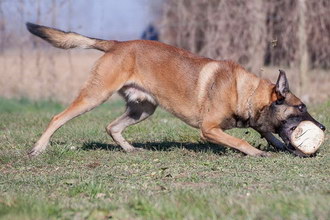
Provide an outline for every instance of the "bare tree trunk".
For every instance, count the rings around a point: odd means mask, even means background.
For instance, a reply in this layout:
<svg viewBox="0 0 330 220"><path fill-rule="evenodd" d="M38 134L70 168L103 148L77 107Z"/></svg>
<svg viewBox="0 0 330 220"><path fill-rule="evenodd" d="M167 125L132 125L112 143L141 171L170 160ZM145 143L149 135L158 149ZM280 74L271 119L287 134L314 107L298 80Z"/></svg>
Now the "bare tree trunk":
<svg viewBox="0 0 330 220"><path fill-rule="evenodd" d="M48 70L49 78L48 76L49 82L46 84L50 84L49 85L56 81L56 63L54 58L54 54L57 52L53 50L51 51L50 51L48 55L49 57L50 67ZM52 0L50 12L51 14L51 23L54 28L56 26L57 10L57 0ZM56 94L56 90L58 90L59 89L54 86L52 86L49 91L50 93L49 95L51 99L54 99Z"/></svg>
<svg viewBox="0 0 330 220"><path fill-rule="evenodd" d="M250 10L254 12L252 18L251 22L255 23L254 24L251 28L251 33L253 33L251 37L251 43L250 41L251 47L248 49L252 50L250 52L250 54L254 56L250 59L248 67L250 68L253 73L257 74L262 77L262 68L264 64L265 50L266 46L266 40L264 36L268 35L267 34L266 17L265 7L266 3L264 1L254 0L250 0L250 4L248 5L250 9Z"/></svg>
<svg viewBox="0 0 330 220"><path fill-rule="evenodd" d="M6 21L4 14L4 12L2 6L3 0L0 0L0 29L1 37L0 42L1 40L0 45L0 49L1 53L3 53L5 48L3 47L5 47L6 35L5 25Z"/></svg>
<svg viewBox="0 0 330 220"><path fill-rule="evenodd" d="M22 84L18 85L20 93L24 95L23 91L26 84L25 69L24 67L25 65L24 46L19 46L19 74L21 79L21 83ZM25 4L24 1L20 1L19 5L18 6L18 12L20 15L20 22L23 23L24 19L25 8ZM19 25L20 31L19 29L19 33L23 36L23 32L22 27L23 26ZM22 45L23 45L24 41L24 39L20 38L19 44Z"/></svg>
<svg viewBox="0 0 330 220"><path fill-rule="evenodd" d="M4 55L5 45L6 37L6 33L5 24L6 22L3 9L2 6L3 1L1 0L0 1L0 35L1 33L0 42L0 56L1 62L2 68L1 66L0 72L3 71L3 73L6 73L6 56ZM0 80L0 91L4 86L5 81L4 80Z"/></svg>
<svg viewBox="0 0 330 220"><path fill-rule="evenodd" d="M68 5L69 9L68 12L69 10L68 23L69 29L71 32L71 22L72 8L72 4L71 0L68 0ZM74 70L73 64L72 61L72 55L70 50L68 50L68 59L70 67L70 74L73 74Z"/></svg>
<svg viewBox="0 0 330 220"><path fill-rule="evenodd" d="M41 65L41 51L39 49L39 45L37 39L36 39L34 43L35 48L36 52L36 63L37 75L39 83L39 91L37 92L41 92L37 95L37 98L40 98L40 94L43 89L44 82L43 81ZM41 11L40 0L35 0L37 1L36 5L37 4L36 14L37 14L36 22L39 23L40 23L41 15Z"/></svg>
<svg viewBox="0 0 330 220"><path fill-rule="evenodd" d="M298 94L302 95L303 91L307 88L308 78L308 71L309 67L308 62L308 49L307 44L306 23L306 0L298 0L299 21L298 25L298 29L299 49L299 53L300 82Z"/></svg>

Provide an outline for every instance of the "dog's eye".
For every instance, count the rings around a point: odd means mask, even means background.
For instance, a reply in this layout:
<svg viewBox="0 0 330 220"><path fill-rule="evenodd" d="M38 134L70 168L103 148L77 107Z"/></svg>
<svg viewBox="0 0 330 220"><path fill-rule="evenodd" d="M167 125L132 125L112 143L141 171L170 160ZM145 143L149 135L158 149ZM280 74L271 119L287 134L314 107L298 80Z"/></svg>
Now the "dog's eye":
<svg viewBox="0 0 330 220"><path fill-rule="evenodd" d="M284 99L280 99L276 100L276 105L282 105L284 103Z"/></svg>
<svg viewBox="0 0 330 220"><path fill-rule="evenodd" d="M302 112L305 110L306 106L303 104L299 105L297 107L301 113Z"/></svg>

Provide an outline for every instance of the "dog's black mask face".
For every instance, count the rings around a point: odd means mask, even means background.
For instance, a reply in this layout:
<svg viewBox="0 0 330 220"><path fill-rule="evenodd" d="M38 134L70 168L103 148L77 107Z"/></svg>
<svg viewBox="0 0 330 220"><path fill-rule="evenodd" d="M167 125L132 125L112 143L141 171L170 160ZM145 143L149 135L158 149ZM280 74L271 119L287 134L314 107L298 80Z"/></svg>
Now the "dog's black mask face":
<svg viewBox="0 0 330 220"><path fill-rule="evenodd" d="M286 146L290 147L290 137L292 133L301 121L310 121L317 125L320 129L325 130L325 126L317 121L308 113L306 105L302 103L300 99L290 92L289 87L288 81L284 71L280 70L280 73L275 87L276 101L273 102L270 107L272 121L275 128L274 129L276 133L280 136L286 145Z"/></svg>
<svg viewBox="0 0 330 220"><path fill-rule="evenodd" d="M289 138L300 122L305 121L311 121L321 129L324 131L326 129L324 125L323 125L317 121L306 111L306 112L301 114L295 115L290 116L287 120L281 121L281 123L278 127L276 131L282 139L287 146L289 146L290 142L290 140Z"/></svg>

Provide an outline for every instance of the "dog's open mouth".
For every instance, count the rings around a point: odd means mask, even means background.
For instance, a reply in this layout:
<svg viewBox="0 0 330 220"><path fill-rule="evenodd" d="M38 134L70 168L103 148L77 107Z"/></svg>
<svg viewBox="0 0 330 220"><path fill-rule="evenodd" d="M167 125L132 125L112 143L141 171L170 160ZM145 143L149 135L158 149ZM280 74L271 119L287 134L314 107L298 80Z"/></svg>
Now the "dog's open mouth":
<svg viewBox="0 0 330 220"><path fill-rule="evenodd" d="M289 137L285 144L286 149L290 152L296 155L297 156L302 157L306 157L309 156L305 154L299 150L296 149L290 142ZM298 127L296 126L291 127L288 131L288 136L291 136L293 131Z"/></svg>
<svg viewBox="0 0 330 220"><path fill-rule="evenodd" d="M291 142L289 137L291 136L293 131L297 128L297 126L293 126L291 127L287 127L281 131L283 131L283 132L281 136L285 144L285 150L289 151L291 153L295 154L297 156L302 157L306 157L309 156L305 154L299 150L294 147L290 142Z"/></svg>
<svg viewBox="0 0 330 220"><path fill-rule="evenodd" d="M290 152L295 154L295 150L296 151L295 147L291 144L290 137L291 136L293 132L297 127L296 125L288 127L286 123L285 125L282 129L280 133L280 135L285 144L285 150L286 150Z"/></svg>
<svg viewBox="0 0 330 220"><path fill-rule="evenodd" d="M320 139L324 140L324 135L320 129L319 129L311 122L306 121L308 122L303 122L297 126L293 126L289 129L287 129L287 132L288 136L286 137L285 146L286 150L300 157L312 157L316 155L318 147L320 146ZM312 133L314 128L315 126L316 128L317 132L314 132L314 136L313 137L313 133L309 134L308 132L312 131ZM317 137L315 142L313 138ZM320 137L321 138L317 139L319 135ZM307 126L314 126L314 127L309 127ZM318 131L319 131L321 132L317 133ZM323 134L323 138L322 138L322 134ZM299 127L299 129L296 128ZM311 140L313 141L308 141Z"/></svg>

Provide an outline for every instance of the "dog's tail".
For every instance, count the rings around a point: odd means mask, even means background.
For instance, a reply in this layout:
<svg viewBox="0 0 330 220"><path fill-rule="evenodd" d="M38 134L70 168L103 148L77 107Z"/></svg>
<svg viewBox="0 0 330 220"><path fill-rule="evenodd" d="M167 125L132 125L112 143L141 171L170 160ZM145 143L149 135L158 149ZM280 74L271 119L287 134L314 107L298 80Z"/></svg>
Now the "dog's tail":
<svg viewBox="0 0 330 220"><path fill-rule="evenodd" d="M72 32L65 32L57 29L39 25L27 22L26 25L28 30L33 34L45 40L54 46L60 48L64 49L77 48L75 47L90 49L95 49L106 52L112 48L118 41L108 40L103 40L99 39L91 38Z"/></svg>

